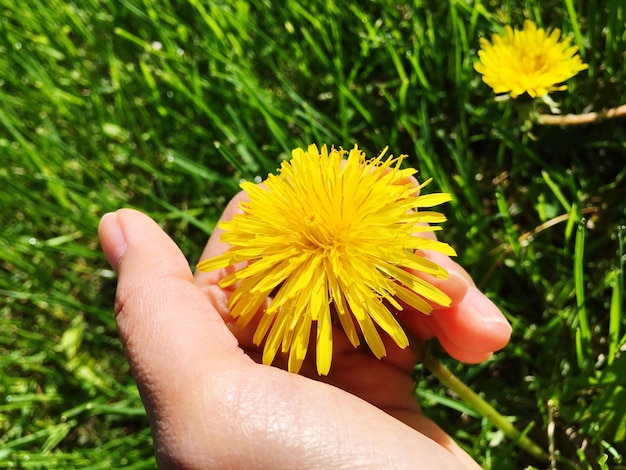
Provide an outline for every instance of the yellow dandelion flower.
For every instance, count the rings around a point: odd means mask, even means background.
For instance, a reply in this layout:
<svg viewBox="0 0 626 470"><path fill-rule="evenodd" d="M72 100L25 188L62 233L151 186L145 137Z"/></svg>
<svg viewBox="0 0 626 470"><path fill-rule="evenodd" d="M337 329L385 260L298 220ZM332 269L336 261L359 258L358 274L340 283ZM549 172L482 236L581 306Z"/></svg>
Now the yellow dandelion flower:
<svg viewBox="0 0 626 470"><path fill-rule="evenodd" d="M557 86L588 67L580 58L577 46L572 45L569 38L560 41L561 32L558 28L553 30L538 28L533 22L526 20L521 31L517 29L513 30L510 26L506 26L504 37L494 33L491 43L485 38L480 39L479 61L474 64L475 70L481 74L484 82L492 88L495 93L509 93L512 99L527 92L531 97L542 97L552 91L566 90L567 85Z"/></svg>
<svg viewBox="0 0 626 470"><path fill-rule="evenodd" d="M262 186L246 182L240 185L248 193L249 201L240 203L241 213L219 226L225 230L221 238L231 246L226 253L198 263L200 271L212 271L248 261L245 267L226 276L220 282L221 287L237 285L229 300L230 313L240 327L244 327L260 313L253 340L259 346L264 339L263 364L271 364L279 350L289 354L288 370L297 374L306 355L312 326L316 324L316 361L318 373L326 376L331 366L333 337L332 327L336 318L353 346L358 346L362 336L375 356L381 359L386 353L379 331L385 331L401 348L408 345L407 336L389 309L403 310L402 303L427 314L432 310L428 301L447 306L451 301L443 292L406 269L411 269L442 278L447 276L445 269L415 253L416 250L435 250L448 255L456 254L449 245L414 235L441 228L425 224L445 222L443 214L421 209L449 201L451 195L443 193L419 195L419 191L429 180L416 189L409 178L416 170L399 168L405 156L384 158L385 150L377 157L369 160L356 146L349 152L312 145L306 150L294 149L291 160L283 162L278 175L269 175Z"/></svg>

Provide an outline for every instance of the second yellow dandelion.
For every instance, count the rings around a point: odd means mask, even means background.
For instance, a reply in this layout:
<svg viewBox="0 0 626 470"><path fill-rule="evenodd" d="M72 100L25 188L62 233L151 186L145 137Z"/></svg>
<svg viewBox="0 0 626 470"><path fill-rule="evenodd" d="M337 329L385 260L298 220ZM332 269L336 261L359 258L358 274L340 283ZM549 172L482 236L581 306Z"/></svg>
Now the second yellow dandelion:
<svg viewBox="0 0 626 470"><path fill-rule="evenodd" d="M531 21L527 20L521 30L506 26L504 35L493 34L491 42L484 38L480 39L479 61L474 64L475 70L483 75L483 81L493 89L495 93L509 93L512 99L526 93L533 98L540 98L552 91L566 90L567 86L561 84L583 70L589 68L582 61L578 53L578 47L572 44L569 38L561 39L561 30L539 28Z"/></svg>

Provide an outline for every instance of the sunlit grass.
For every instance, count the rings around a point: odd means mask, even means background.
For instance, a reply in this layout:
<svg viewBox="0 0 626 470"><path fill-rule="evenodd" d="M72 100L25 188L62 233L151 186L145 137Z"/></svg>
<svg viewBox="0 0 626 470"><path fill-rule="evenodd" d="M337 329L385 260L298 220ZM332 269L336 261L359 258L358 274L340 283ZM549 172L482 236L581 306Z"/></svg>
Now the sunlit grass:
<svg viewBox="0 0 626 470"><path fill-rule="evenodd" d="M113 315L114 276L100 252L95 231L101 214L125 205L150 213L176 239L192 265L227 201L237 190L238 181L272 172L292 148L312 143L360 147L371 155L388 145L394 154L405 153L422 178L433 177L432 189L453 193L444 235L478 283L505 312L515 328L511 344L485 364L470 366L450 362L434 345L434 350L458 376L552 455L557 467L624 465L626 428L624 281L624 228L626 222L624 121L615 120L574 128L540 127L524 132L510 103L497 102L472 68L479 37L489 37L507 22L520 27L526 17L545 27L558 27L578 45L589 68L568 83L570 91L553 94L564 113L598 110L626 103L625 28L626 7L619 1L501 1L500 8L478 2L427 1L415 6L388 1L368 2L294 1L176 2L97 2L0 1L0 183L0 266L0 468L154 468L146 417L118 342ZM543 468L470 408L459 403L420 366L417 391L426 411L487 468Z"/></svg>

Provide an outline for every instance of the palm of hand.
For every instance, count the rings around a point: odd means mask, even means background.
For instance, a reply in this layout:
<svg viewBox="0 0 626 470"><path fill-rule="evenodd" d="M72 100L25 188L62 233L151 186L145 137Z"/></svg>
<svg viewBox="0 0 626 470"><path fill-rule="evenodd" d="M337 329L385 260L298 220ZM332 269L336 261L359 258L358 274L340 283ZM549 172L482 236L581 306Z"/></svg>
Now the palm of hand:
<svg viewBox="0 0 626 470"><path fill-rule="evenodd" d="M255 409L255 414L270 409L273 416L270 421L280 418L284 423L291 422L294 428L300 428L302 421L311 424L319 420L320 430L331 422L347 422L345 433L355 432L353 427L362 429L364 423L354 420L357 416L361 418L368 416L369 425L374 426L375 438L380 438L379 431L388 427L403 429L401 422L436 442L468 466L476 465L436 424L422 414L414 393L414 383L410 374L419 356L410 348L400 349L389 338L383 337L387 351L387 357L378 360L364 344L354 349L340 328L335 326L333 332L333 360L330 372L327 376L318 376L315 360L315 340L311 341L309 351L299 375L291 374L277 368L260 365L262 349L252 343L254 322L243 330L238 328L230 317L226 306L229 293L218 287L217 282L225 273L197 273L195 283L221 315L240 348L245 352L245 359L252 358L240 371L229 374L229 387L239 390L251 390L251 395L243 396L238 392L239 401L235 407L246 410L250 407L249 402L258 403L271 397L267 408L260 406ZM273 365L286 370L287 356L279 354ZM417 322L422 324L419 330L427 332L429 319L417 316ZM358 451L354 450L355 454L351 458L352 465L358 465ZM406 316L424 315L416 312L404 312ZM367 439L360 435L361 443L366 446ZM396 432L390 431L388 439ZM404 456L399 453L396 457L400 459Z"/></svg>

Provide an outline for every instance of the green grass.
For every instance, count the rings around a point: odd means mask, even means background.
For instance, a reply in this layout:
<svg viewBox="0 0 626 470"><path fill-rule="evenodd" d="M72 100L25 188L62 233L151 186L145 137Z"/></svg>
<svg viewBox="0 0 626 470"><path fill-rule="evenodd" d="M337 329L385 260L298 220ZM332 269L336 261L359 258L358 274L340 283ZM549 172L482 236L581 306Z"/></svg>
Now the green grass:
<svg viewBox="0 0 626 470"><path fill-rule="evenodd" d="M479 39L527 17L546 27L558 27L578 44L590 69L569 81L570 91L552 94L566 114L625 104L626 6L619 0L427 1L411 3L313 0L309 2L259 0L223 2L142 1L0 1L0 221L0 468L154 468L148 423L118 341L112 312L115 280L99 250L96 231L100 215L125 205L150 213L176 239L192 264L239 180L267 176L293 148L314 142L350 147L356 142L371 155L388 145L393 153L406 153L423 178L435 177L431 189L452 192L455 200L444 209L450 219L441 235L458 249L460 261L509 318L515 330L510 345L483 365L467 366L440 357L463 380L557 460L557 468L617 468L626 466L626 321L624 313L624 245L626 217L626 128L620 119L577 128L535 127L532 136L523 132L511 105L497 102L472 68ZM457 401L429 374L418 369L418 393L426 411L487 468L542 467L472 409Z"/></svg>

